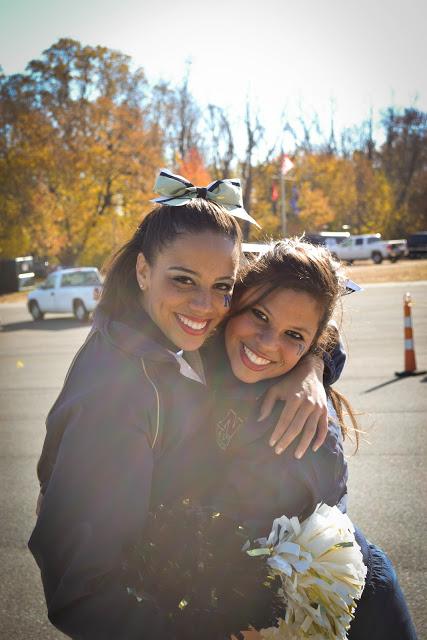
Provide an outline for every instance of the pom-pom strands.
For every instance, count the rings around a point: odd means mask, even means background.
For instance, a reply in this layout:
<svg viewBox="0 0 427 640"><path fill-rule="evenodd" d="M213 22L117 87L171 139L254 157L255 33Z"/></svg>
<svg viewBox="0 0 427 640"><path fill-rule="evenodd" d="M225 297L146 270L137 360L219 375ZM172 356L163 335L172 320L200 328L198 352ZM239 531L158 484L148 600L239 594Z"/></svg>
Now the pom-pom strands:
<svg viewBox="0 0 427 640"><path fill-rule="evenodd" d="M261 630L261 637L265 640L309 639L316 640L345 640L356 606L356 602L362 595L367 570L363 562L362 553L355 539L353 526L349 518L336 507L319 504L314 513L300 524L298 518L288 518L284 516L275 520L269 538L257 540L258 548L246 550L249 555L256 556L264 555L273 574L280 577L286 608L286 616L278 621L279 626Z"/></svg>
<svg viewBox="0 0 427 640"><path fill-rule="evenodd" d="M280 596L280 579L273 576L264 557L253 558L242 551L242 546L249 536L249 532L221 513L194 505L188 499L171 506L161 506L150 513L143 539L130 560L127 582L128 592L139 600L149 599L155 603L170 621L171 640L229 640L232 635L241 639L240 631L250 628L260 629L274 625L278 618L285 615L283 600Z"/></svg>

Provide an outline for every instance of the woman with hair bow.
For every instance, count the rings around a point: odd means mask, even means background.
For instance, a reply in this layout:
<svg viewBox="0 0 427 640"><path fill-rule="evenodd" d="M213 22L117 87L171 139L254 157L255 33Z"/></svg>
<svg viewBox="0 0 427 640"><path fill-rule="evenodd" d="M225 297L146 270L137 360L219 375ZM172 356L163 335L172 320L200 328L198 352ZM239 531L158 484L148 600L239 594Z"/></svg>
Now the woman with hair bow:
<svg viewBox="0 0 427 640"><path fill-rule="evenodd" d="M218 181L201 190L182 178L162 170L154 188L163 193L159 206L144 219L133 236L114 256L89 336L75 357L61 391L48 416L46 438L38 468L41 490L38 520L28 545L40 568L50 621L71 638L90 640L116 640L169 639L175 637L170 621L153 601L137 602L128 590L124 576L127 553L143 533L149 507L177 496L188 472L184 463L194 437L205 426L210 402L198 350L227 313L239 266L241 234L235 217L255 222L243 209L239 181L232 180ZM314 431L309 409L300 400L298 425L306 423L310 438ZM295 375L293 390L306 378L311 379L312 361L306 361ZM278 386L278 395L283 395L283 385ZM338 352L337 369L343 360Z"/></svg>

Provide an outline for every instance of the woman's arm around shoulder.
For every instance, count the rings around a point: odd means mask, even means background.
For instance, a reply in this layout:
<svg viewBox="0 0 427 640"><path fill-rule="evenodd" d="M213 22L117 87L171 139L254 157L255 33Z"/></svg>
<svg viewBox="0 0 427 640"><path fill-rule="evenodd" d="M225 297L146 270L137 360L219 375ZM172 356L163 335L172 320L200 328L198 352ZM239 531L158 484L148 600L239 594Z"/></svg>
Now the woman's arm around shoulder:
<svg viewBox="0 0 427 640"><path fill-rule="evenodd" d="M270 387L263 399L260 411L260 420L265 419L270 413L277 401L284 401L285 405L270 440L270 446L275 447L276 454L282 454L295 439L300 436L299 444L295 451L296 458L303 457L311 443L314 451L318 450L326 438L328 426L328 420L327 397L325 387L334 383L340 376L346 360L346 354L337 332L337 341L330 353L324 353L322 357L313 353L308 354L288 373Z"/></svg>

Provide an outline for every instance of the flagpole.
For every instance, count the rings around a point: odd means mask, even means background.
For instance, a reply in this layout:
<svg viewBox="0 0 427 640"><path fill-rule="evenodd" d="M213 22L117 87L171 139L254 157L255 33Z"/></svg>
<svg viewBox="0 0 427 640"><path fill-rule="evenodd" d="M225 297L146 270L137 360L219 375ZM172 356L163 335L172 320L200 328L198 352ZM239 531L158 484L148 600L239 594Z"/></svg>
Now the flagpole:
<svg viewBox="0 0 427 640"><path fill-rule="evenodd" d="M282 233L282 237L285 238L287 230L286 209L286 204L285 181L285 176L283 172L284 171L280 171L280 177L281 199L281 217Z"/></svg>
<svg viewBox="0 0 427 640"><path fill-rule="evenodd" d="M294 167L294 164L286 154L284 154L282 149L281 157L280 170L281 205L281 216L282 236L286 238L287 230L286 198L285 183L286 179L294 180L291 178L285 178L286 174Z"/></svg>

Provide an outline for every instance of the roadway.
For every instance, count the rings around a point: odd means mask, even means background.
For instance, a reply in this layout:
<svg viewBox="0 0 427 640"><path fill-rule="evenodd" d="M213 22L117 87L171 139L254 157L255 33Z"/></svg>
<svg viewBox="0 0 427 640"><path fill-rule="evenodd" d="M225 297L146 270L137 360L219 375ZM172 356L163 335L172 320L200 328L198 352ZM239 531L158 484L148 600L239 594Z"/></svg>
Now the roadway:
<svg viewBox="0 0 427 640"><path fill-rule="evenodd" d="M411 291L414 301L413 313L418 369L427 369L427 281L412 284L368 285L362 294L353 294L343 300L344 316L343 332L349 348L348 364L338 388L348 396L356 410L361 412L361 424L366 433L358 454L350 458L350 514L371 540L383 547L393 560L416 623L420 639L427 639L427 613L425 607L427 592L427 510L426 505L427 471L425 463L427 448L427 374L403 379L395 379L394 372L403 369L403 337L402 298L406 290ZM44 437L44 419L59 390L69 363L88 331L88 325L80 325L72 318L57 317L34 324L21 301L0 305L0 508L0 637L5 640L58 640L65 637L51 626L47 620L38 571L26 545L34 523L34 507L38 491L35 468Z"/></svg>

